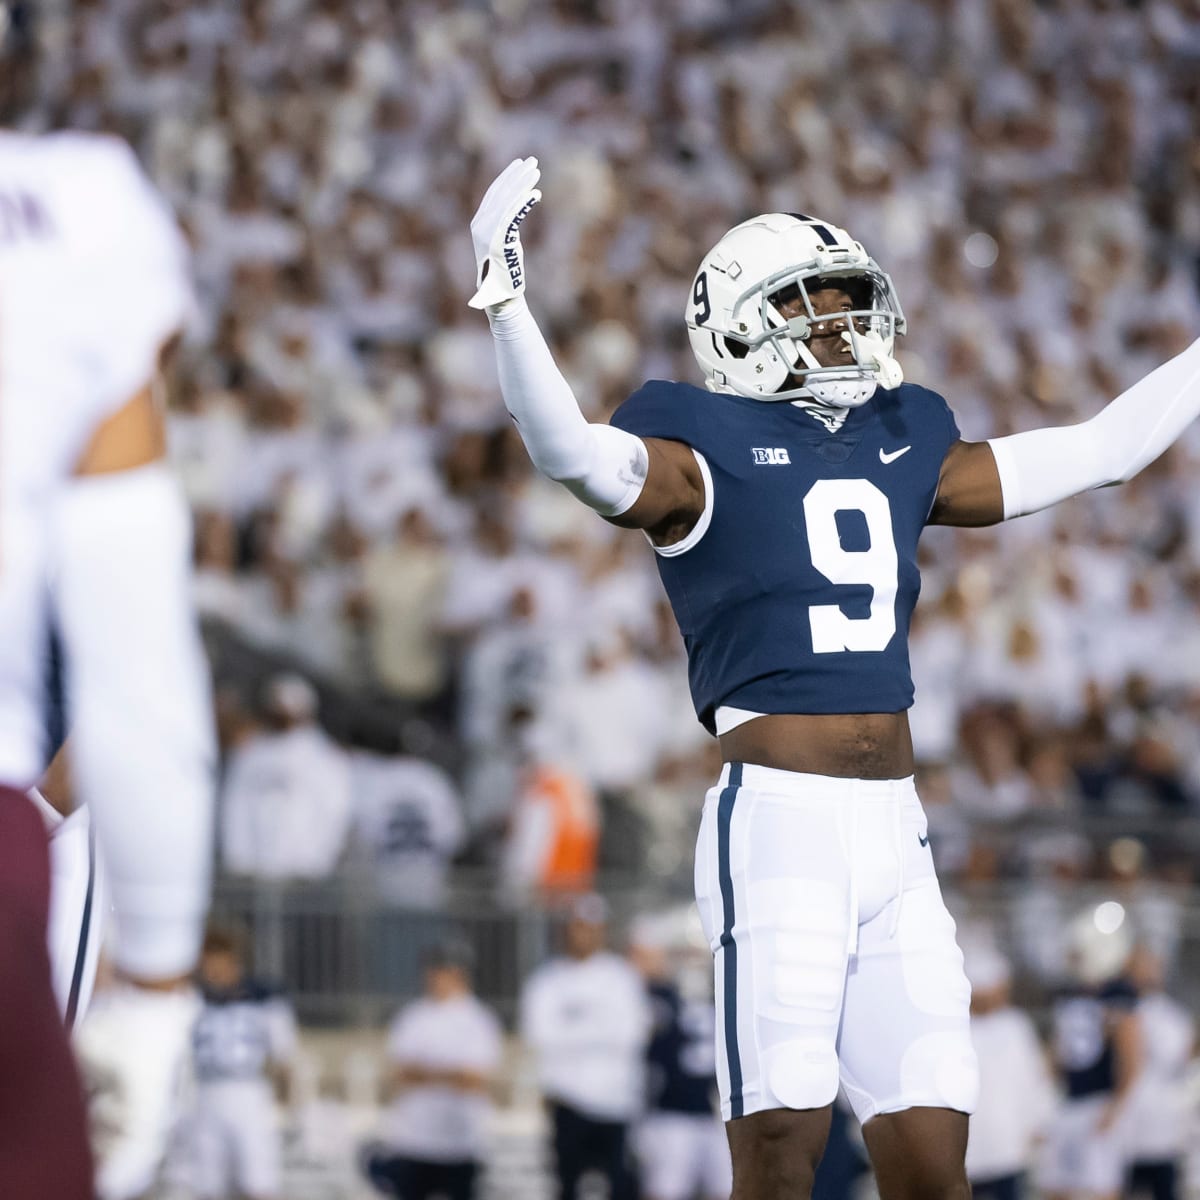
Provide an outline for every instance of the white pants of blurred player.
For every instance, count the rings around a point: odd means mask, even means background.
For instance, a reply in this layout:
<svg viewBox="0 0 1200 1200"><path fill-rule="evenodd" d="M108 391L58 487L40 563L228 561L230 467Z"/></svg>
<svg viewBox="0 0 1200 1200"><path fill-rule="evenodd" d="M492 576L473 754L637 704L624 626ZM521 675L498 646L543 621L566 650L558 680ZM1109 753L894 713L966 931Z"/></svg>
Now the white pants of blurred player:
<svg viewBox="0 0 1200 1200"><path fill-rule="evenodd" d="M277 1200L282 1194L281 1140L272 1088L266 1080L258 1079L200 1083L196 1086L193 1110L187 1117L187 1181L198 1200L230 1200L235 1197L250 1200Z"/></svg>
<svg viewBox="0 0 1200 1200"><path fill-rule="evenodd" d="M1096 1127L1111 1098L1108 1094L1065 1101L1049 1130L1036 1174L1036 1180L1040 1191L1077 1196L1114 1196L1121 1194L1126 1166L1125 1140L1120 1124L1102 1133Z"/></svg>
<svg viewBox="0 0 1200 1200"><path fill-rule="evenodd" d="M638 1126L636 1145L641 1171L642 1194L648 1200L691 1200L696 1194L707 1200L728 1200L732 1189L732 1169L724 1125L716 1116L659 1112L647 1115Z"/></svg>

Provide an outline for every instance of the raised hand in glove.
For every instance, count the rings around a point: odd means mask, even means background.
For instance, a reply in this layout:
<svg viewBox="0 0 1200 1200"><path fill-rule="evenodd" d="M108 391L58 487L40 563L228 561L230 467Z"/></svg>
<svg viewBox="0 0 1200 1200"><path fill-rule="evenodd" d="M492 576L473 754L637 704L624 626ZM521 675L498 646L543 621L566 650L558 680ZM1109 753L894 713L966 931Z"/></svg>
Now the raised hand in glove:
<svg viewBox="0 0 1200 1200"><path fill-rule="evenodd" d="M488 189L471 223L471 232L477 266L477 290L468 303L475 309L492 309L521 295L525 288L523 253L519 235L521 223L541 198L541 192L536 188L541 173L536 158L516 159L506 167Z"/></svg>

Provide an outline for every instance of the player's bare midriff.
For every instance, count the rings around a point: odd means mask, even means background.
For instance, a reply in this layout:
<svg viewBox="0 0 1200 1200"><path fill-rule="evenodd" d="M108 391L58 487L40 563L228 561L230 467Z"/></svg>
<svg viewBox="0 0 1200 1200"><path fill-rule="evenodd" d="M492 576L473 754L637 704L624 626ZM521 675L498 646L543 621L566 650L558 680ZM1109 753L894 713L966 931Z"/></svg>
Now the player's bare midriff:
<svg viewBox="0 0 1200 1200"><path fill-rule="evenodd" d="M900 779L913 774L913 752L907 712L866 714L774 714L755 718L720 737L723 761L750 763L789 771L841 778Z"/></svg>

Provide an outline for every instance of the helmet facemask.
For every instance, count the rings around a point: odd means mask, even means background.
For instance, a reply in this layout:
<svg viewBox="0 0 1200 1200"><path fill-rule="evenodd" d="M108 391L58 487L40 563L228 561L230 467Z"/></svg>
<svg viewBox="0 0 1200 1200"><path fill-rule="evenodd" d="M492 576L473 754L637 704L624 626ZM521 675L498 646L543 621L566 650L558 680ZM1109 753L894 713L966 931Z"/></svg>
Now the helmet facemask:
<svg viewBox="0 0 1200 1200"><path fill-rule="evenodd" d="M746 346L741 355L769 344L799 383L782 387L761 399L811 401L834 408L853 409L867 402L880 384L889 389L902 382L902 373L893 356L895 337L904 331L905 321L891 278L873 263L841 269L813 263L788 267L769 276L737 296L725 344L736 355L731 342ZM850 346L854 361L831 366L821 365L808 343L817 327L833 320L843 326L842 337ZM825 288L840 288L848 293L854 306L850 311L816 313L810 295ZM780 309L798 298L805 311L788 319Z"/></svg>
<svg viewBox="0 0 1200 1200"><path fill-rule="evenodd" d="M804 214L775 212L754 217L729 230L703 258L683 313L690 343L709 390L767 402L786 401L803 407L830 429L841 425L851 408L867 403L877 387L894 388L902 382L902 372L893 355L895 336L904 332L904 317L891 279L845 230ZM837 288L849 294L852 308L834 313L818 312L812 298L825 288ZM840 323L845 342L838 341L836 327L817 330L822 321ZM844 344L850 353L838 355L831 350Z"/></svg>

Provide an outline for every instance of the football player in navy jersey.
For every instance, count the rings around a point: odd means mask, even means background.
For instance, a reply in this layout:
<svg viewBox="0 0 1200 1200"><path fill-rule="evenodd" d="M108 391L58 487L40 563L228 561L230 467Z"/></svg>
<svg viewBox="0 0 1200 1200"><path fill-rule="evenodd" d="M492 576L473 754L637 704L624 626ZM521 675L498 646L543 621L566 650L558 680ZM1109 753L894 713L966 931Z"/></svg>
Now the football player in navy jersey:
<svg viewBox="0 0 1200 1200"><path fill-rule="evenodd" d="M713 1106L717 1089L713 1031L715 1014L710 982L697 979L687 963L680 962L680 947L663 917L636 920L630 934L630 959L645 978L653 1016L652 1032L646 1049L647 1103L636 1137L641 1165L642 1200L728 1200L732 1184L729 1151Z"/></svg>
<svg viewBox="0 0 1200 1200"><path fill-rule="evenodd" d="M511 163L489 189L471 225L479 284L470 304L486 311L494 337L503 398L536 467L611 522L647 533L687 648L697 716L720 740L725 767L704 808L696 856L697 899L714 954L718 1011L718 1079L734 1164L734 1200L808 1196L840 1083L860 1119L883 1199L967 1197L963 1151L978 1078L968 1027L969 988L930 857L926 821L913 786L907 629L918 591L917 540L925 524L980 526L1036 511L1082 491L1127 480L1158 456L1200 411L1200 341L1148 376L1087 422L976 443L963 442L944 399L903 379L893 348L906 323L890 278L844 230L802 214L766 213L734 228L702 259L684 317L705 386L657 381L642 387L605 426L587 423L527 307L520 226L540 197L535 158Z"/></svg>
<svg viewBox="0 0 1200 1200"><path fill-rule="evenodd" d="M1038 1175L1039 1190L1050 1200L1117 1200L1123 1191L1130 1110L1145 1059L1137 1013L1138 991L1126 968L1133 945L1128 920L1111 927L1100 910L1082 912L1070 926L1071 968L1075 983L1054 998L1050 1049L1065 1099L1049 1131Z"/></svg>

